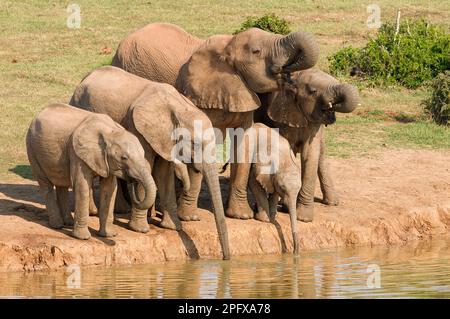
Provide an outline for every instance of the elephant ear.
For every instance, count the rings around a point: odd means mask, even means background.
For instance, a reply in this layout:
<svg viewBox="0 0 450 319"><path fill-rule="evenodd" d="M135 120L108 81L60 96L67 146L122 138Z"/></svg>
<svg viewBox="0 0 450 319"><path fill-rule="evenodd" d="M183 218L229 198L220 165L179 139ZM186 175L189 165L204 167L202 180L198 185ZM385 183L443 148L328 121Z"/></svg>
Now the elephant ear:
<svg viewBox="0 0 450 319"><path fill-rule="evenodd" d="M157 89L147 89L133 104L131 108L131 115L132 121L136 129L150 145L155 152L166 160L173 161L172 151L177 142L172 136L176 129L180 127L180 121L175 113L172 109L170 103L171 97ZM175 90L172 86L171 89Z"/></svg>
<svg viewBox="0 0 450 319"><path fill-rule="evenodd" d="M271 174L267 174L259 172L256 177L256 179L257 181L266 192L266 193L270 194L274 193L275 190L274 187L272 180L273 176Z"/></svg>
<svg viewBox="0 0 450 319"><path fill-rule="evenodd" d="M231 112L247 112L257 109L260 105L260 101L257 95L248 88L246 84L227 60L225 53L226 47L232 38L232 36L218 35L209 38L190 58L180 71L176 84L177 89L194 103L198 107L203 108L222 109Z"/></svg>
<svg viewBox="0 0 450 319"><path fill-rule="evenodd" d="M107 160L106 145L107 147L106 136L111 133L112 133L114 126L109 124L102 119L106 115L95 115L89 117L79 125L73 133L72 138L73 147L76 155L91 169L100 176L106 178L109 174L109 169ZM112 124L114 124L111 119Z"/></svg>
<svg viewBox="0 0 450 319"><path fill-rule="evenodd" d="M287 88L281 91L273 92L270 96L268 102L268 116L275 122L284 124L289 126L298 128L307 127L308 123L303 111L302 107L298 103L296 96L296 91L292 88Z"/></svg>

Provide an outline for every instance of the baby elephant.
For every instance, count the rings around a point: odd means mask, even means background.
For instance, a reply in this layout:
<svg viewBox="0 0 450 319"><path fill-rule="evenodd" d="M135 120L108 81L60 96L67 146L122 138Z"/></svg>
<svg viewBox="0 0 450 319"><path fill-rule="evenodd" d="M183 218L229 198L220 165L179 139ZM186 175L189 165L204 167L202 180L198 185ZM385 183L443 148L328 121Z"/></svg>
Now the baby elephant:
<svg viewBox="0 0 450 319"><path fill-rule="evenodd" d="M144 150L136 137L106 115L96 114L64 104L53 104L43 109L31 123L26 138L27 152L33 173L45 195L46 206L49 217L49 225L54 228L61 228L65 225L74 225L73 236L79 239L89 239L91 235L88 229L89 203L92 181L95 176L100 176L100 205L99 209L100 225L99 235L107 237L116 235L116 231L112 230L114 201L117 189L116 177L131 181L131 197L135 205L143 209L148 209L154 204L156 193L156 187L150 172L149 164L144 157ZM75 223L70 213L68 199L68 187L74 188L75 200ZM135 194L136 184L141 184L145 191L145 195L140 198ZM56 195L53 188L56 187Z"/></svg>
<svg viewBox="0 0 450 319"><path fill-rule="evenodd" d="M255 123L252 127L245 132L247 152L253 157L249 180L249 185L257 203L258 209L255 218L262 221L268 222L274 220L277 210L277 205L280 197L289 210L295 254L299 252L299 244L297 234L297 219L296 204L301 185L300 165L291 149L289 142L275 130L268 127L261 123Z"/></svg>

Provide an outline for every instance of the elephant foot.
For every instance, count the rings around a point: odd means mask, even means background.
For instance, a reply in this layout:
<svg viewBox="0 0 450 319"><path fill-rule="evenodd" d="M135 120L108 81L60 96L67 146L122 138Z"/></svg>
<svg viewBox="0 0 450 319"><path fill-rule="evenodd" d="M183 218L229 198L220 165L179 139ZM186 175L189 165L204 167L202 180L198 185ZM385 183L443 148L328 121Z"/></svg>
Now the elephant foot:
<svg viewBox="0 0 450 319"><path fill-rule="evenodd" d="M186 205L180 205L177 210L177 214L180 220L185 221L199 221L200 219L199 215L197 213L197 208L196 206Z"/></svg>
<svg viewBox="0 0 450 319"><path fill-rule="evenodd" d="M270 223L271 221L271 220L268 213L265 211L260 211L255 214L255 219L261 221L261 222L265 222Z"/></svg>
<svg viewBox="0 0 450 319"><path fill-rule="evenodd" d="M53 215L49 216L49 224L51 228L56 229L60 229L64 227L64 223L62 217L58 214Z"/></svg>
<svg viewBox="0 0 450 319"><path fill-rule="evenodd" d="M164 213L161 221L159 224L160 227L167 229L179 231L182 227L181 222L176 215L176 218L171 218L171 217L168 213Z"/></svg>
<svg viewBox="0 0 450 319"><path fill-rule="evenodd" d="M339 205L340 202L338 197L334 195L324 195L323 200L323 204L330 206L335 206Z"/></svg>
<svg viewBox="0 0 450 319"><path fill-rule="evenodd" d="M129 221L128 226L129 228L134 231L142 233L146 233L149 232L150 229L146 218L140 219L133 219L133 218Z"/></svg>
<svg viewBox="0 0 450 319"><path fill-rule="evenodd" d="M90 238L91 236L90 232L89 231L87 226L85 227L79 227L75 226L73 232L73 237L78 238L76 239L86 240Z"/></svg>
<svg viewBox="0 0 450 319"><path fill-rule="evenodd" d="M98 235L102 237L113 237L117 235L117 231L113 229L111 228L113 227L108 227L105 229L100 229Z"/></svg>
<svg viewBox="0 0 450 319"><path fill-rule="evenodd" d="M311 222L313 221L314 213L314 207L313 205L309 205L307 206L302 204L298 204L300 205L297 208L297 218L299 221L306 222Z"/></svg>
<svg viewBox="0 0 450 319"><path fill-rule="evenodd" d="M231 198L229 202L228 207L225 214L227 217L239 219L249 219L253 218L254 213L253 211L249 205L247 200L239 200Z"/></svg>

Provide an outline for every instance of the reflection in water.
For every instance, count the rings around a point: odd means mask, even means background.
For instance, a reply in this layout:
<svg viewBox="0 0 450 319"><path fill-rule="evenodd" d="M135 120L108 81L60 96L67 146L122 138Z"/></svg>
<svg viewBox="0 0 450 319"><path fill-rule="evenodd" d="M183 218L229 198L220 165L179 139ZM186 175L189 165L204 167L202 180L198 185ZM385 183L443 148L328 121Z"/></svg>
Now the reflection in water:
<svg viewBox="0 0 450 319"><path fill-rule="evenodd" d="M156 265L122 266L124 267L81 269L81 288L68 287L68 275L65 271L24 273L0 273L0 297L41 297L142 298L333 298L420 297L450 297L450 248L448 239L440 239L427 242L421 242L401 247L380 247L344 249L302 253L297 257L287 254L280 256L266 256L234 257L231 261L201 260L182 263L172 262ZM368 271L369 265L379 266L381 288L370 288L368 280L372 272Z"/></svg>

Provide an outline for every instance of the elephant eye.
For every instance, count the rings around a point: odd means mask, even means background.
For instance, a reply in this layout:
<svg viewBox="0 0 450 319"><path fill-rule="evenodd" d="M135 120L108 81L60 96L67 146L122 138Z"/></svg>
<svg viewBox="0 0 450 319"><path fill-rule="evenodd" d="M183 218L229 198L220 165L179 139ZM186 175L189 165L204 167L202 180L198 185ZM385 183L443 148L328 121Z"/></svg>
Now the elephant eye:
<svg viewBox="0 0 450 319"><path fill-rule="evenodd" d="M121 160L125 161L128 160L128 156L126 155L122 155L121 158Z"/></svg>
<svg viewBox="0 0 450 319"><path fill-rule="evenodd" d="M261 52L261 50L259 49L252 49L252 53L256 55L259 55Z"/></svg>
<svg viewBox="0 0 450 319"><path fill-rule="evenodd" d="M315 95L317 93L317 89L315 87L308 85L307 88L309 93L313 95Z"/></svg>

